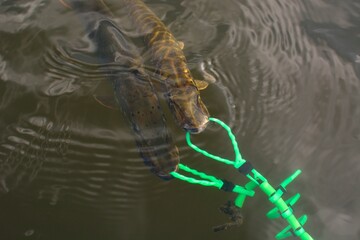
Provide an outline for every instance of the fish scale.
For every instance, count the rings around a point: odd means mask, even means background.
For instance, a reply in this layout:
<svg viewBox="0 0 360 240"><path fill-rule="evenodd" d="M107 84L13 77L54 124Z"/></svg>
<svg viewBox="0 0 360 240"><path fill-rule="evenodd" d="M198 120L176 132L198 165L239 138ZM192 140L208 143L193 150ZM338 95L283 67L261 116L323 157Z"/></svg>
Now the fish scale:
<svg viewBox="0 0 360 240"><path fill-rule="evenodd" d="M206 126L208 122L209 114L205 105L201 100L199 91L191 74L187 66L185 57L182 50L182 44L176 40L172 33L167 28L161 20L140 0L125 0L126 5L129 12L129 16L135 24L140 34L144 36L145 41L147 45L151 50L152 54L152 62L156 65L158 73L165 84L167 92L165 96L172 111L178 123L186 130L195 133L201 132Z"/></svg>
<svg viewBox="0 0 360 240"><path fill-rule="evenodd" d="M143 68L137 64L140 57L137 51L125 34L121 30L107 15L102 14L96 6L84 4L80 4L76 1L69 1L65 3L73 10L79 13L79 17L85 26L88 33L88 38L93 42L96 47L96 54L103 64L114 63L118 65L127 67L125 71L111 70L105 73L115 94L110 96L112 102L108 100L108 96L96 96L96 99L105 106L111 105L112 108L120 108L130 123L135 137L135 141L141 155L146 165L150 166L151 171L163 179L167 179L171 178L170 172L176 170L179 162L179 154L177 149L167 128L164 115L160 105L158 97L150 81Z"/></svg>

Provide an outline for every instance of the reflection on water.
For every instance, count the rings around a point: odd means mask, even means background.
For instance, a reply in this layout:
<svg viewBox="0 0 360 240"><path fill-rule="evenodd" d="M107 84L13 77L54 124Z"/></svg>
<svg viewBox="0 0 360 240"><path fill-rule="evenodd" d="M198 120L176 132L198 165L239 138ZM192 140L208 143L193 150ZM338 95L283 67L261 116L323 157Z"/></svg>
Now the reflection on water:
<svg viewBox="0 0 360 240"><path fill-rule="evenodd" d="M153 239L157 238L190 239L200 238L215 239L272 239L286 224L280 220L270 221L264 216L271 207L260 193L246 204L244 210L244 224L239 228L214 234L210 228L228 220L216 208L232 197L218 191L185 184L176 180L165 182L150 173L139 156L130 127L121 112L105 108L96 102L93 97L107 69L69 59L66 49L90 49L94 47L86 39L86 32L75 11L67 10L56 1L0 1L0 219L1 225L0 236L4 239ZM355 240L360 238L360 199L359 182L360 104L360 40L360 4L353 0L337 2L311 1L232 1L203 0L163 1L148 0L147 4L161 17L177 38L185 43L185 54L195 78L216 79L202 94L211 114L229 123L236 133L244 157L249 160L275 184L279 182L297 168L304 170L300 178L289 188L290 194L300 192L302 197L296 208L297 215L308 214L310 219L305 228L317 239ZM202 170L236 178L236 173L212 162L206 161L186 147L183 131L179 130L170 114L166 112L167 124L180 153L183 162ZM226 137L219 128L210 126L207 132L196 137L197 144L223 155L231 156L231 147L218 136ZM138 38L127 20L121 1L111 1L116 15L113 21L127 29L127 35ZM137 43L140 49L144 47L139 39Z"/></svg>

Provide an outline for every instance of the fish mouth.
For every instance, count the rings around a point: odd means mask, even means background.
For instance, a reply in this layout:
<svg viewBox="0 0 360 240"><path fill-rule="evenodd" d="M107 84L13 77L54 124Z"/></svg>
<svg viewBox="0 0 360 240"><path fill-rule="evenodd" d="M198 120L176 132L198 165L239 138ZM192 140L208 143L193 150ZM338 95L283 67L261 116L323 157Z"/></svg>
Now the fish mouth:
<svg viewBox="0 0 360 240"><path fill-rule="evenodd" d="M209 122L208 118L205 118L207 119L202 122L202 123L195 127L189 124L185 124L183 127L184 130L191 133L192 134L198 134L205 130Z"/></svg>
<svg viewBox="0 0 360 240"><path fill-rule="evenodd" d="M173 172L177 172L179 170L179 166L177 165L173 167L171 171L165 172L158 172L154 170L152 170L157 176L163 180L167 181L173 179L174 177L170 174Z"/></svg>
<svg viewBox="0 0 360 240"><path fill-rule="evenodd" d="M184 116L184 115L180 113L179 115L183 115L183 121L182 126L184 130L193 134L198 134L205 130L209 122L209 115L207 109L203 107L199 107L197 106L193 108L192 114L189 115L191 116Z"/></svg>
<svg viewBox="0 0 360 240"><path fill-rule="evenodd" d="M205 130L209 122L209 117L207 111L205 113L201 111L200 112L196 111L195 110L195 114L186 114L180 109L175 108L173 111L175 116L178 121L178 123L184 130L193 134L197 134L200 133Z"/></svg>
<svg viewBox="0 0 360 240"><path fill-rule="evenodd" d="M186 94L182 93L182 94L177 93L169 94L169 102L170 108L178 124L186 131L194 134L201 133L206 127L209 121L209 113L205 105L202 101L198 93L196 88L188 88L187 92Z"/></svg>

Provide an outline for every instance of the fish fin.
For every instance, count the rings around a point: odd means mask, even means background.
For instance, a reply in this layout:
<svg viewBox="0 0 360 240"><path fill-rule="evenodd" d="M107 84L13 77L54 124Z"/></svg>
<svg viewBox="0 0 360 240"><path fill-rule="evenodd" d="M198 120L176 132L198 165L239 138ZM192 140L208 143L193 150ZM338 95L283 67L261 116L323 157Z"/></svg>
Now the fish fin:
<svg viewBox="0 0 360 240"><path fill-rule="evenodd" d="M62 4L65 8L72 9L72 7L64 0L59 0L60 4Z"/></svg>
<svg viewBox="0 0 360 240"><path fill-rule="evenodd" d="M216 81L215 77L208 73L209 72L204 71L203 74L204 81L208 82L209 83L215 83Z"/></svg>
<svg viewBox="0 0 360 240"><path fill-rule="evenodd" d="M119 109L119 108L114 95L114 91L112 85L109 81L105 80L103 80L99 82L97 87L93 95L94 99L101 105L107 108L115 110Z"/></svg>
<svg viewBox="0 0 360 240"><path fill-rule="evenodd" d="M201 80L194 80L195 84L198 89L199 90L203 90L207 88L209 84L207 81Z"/></svg>
<svg viewBox="0 0 360 240"><path fill-rule="evenodd" d="M114 110L118 110L118 105L114 97L115 96L107 96L93 95L94 99L100 104L105 107Z"/></svg>
<svg viewBox="0 0 360 240"><path fill-rule="evenodd" d="M182 41L178 41L178 44L181 50L185 49L184 48L184 42Z"/></svg>

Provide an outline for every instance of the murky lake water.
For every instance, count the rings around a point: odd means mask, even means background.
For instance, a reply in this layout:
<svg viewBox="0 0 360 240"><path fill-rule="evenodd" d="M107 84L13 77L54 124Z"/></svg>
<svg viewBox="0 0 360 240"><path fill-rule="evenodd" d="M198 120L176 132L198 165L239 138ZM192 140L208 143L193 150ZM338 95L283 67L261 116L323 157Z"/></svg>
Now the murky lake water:
<svg viewBox="0 0 360 240"><path fill-rule="evenodd" d="M236 196L211 189L189 185L178 180L164 181L152 174L139 157L130 126L120 111L111 110L98 104L93 97L103 79L101 69L73 60L67 53L83 47L87 40L84 27L76 13L63 7L58 1L32 0L0 1L0 239L17 239L189 239L272 239L286 224L281 220L268 220L265 215L272 207L261 192L247 202L243 210L244 223L241 227L213 234L211 227L227 221L227 217L217 210L220 205ZM360 239L360 58L360 2L356 0L331 1L239 0L184 0L180 1L160 0L148 0L147 4L157 13L178 39L185 43L184 51L193 75L197 78L216 79L201 95L212 115L230 124L237 136L243 156L276 185L298 168L304 172L289 188L289 196L298 192L303 196L295 207L296 215L308 214L309 219L305 227L315 239L338 240L355 240ZM167 110L166 115L169 128L181 155L181 161L200 170L246 183L233 169L203 158L186 147L184 131L180 130ZM224 156L233 156L225 133L211 125L208 130L194 138L198 144ZM137 34L131 29L121 1L112 0L112 7L117 16L113 19L132 36Z"/></svg>

